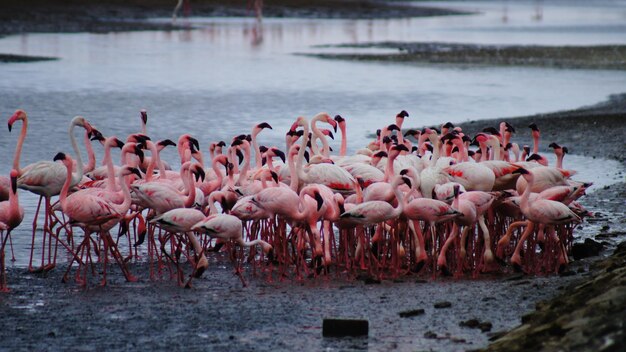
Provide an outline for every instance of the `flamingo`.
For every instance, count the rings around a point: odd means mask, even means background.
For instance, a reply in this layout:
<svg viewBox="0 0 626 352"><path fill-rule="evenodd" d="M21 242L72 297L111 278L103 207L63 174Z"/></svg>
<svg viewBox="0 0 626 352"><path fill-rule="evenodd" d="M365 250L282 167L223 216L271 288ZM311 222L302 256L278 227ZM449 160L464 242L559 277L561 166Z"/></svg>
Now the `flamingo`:
<svg viewBox="0 0 626 352"><path fill-rule="evenodd" d="M271 258L272 245L260 239L247 242L243 240L242 236L243 232L243 228L241 220L233 215L225 214L212 214L191 227L191 231L198 231L206 233L211 237L227 241L231 241L243 247L251 247L256 245L260 245L264 253ZM241 269L238 265L235 270L236 275L238 275L244 287L247 285L241 271Z"/></svg>
<svg viewBox="0 0 626 352"><path fill-rule="evenodd" d="M5 248L6 242L9 237L12 230L21 224L24 215L24 211L23 207L19 205L19 201L17 193L17 182L18 172L16 169L12 169L10 173L10 179L11 189L9 195L9 200L0 202L0 285L0 292L8 292L8 288L7 283L5 267Z"/></svg>
<svg viewBox="0 0 626 352"><path fill-rule="evenodd" d="M106 269L109 249L118 262L128 282L129 281L136 281L136 278L130 274L117 250L115 243L108 232L111 228L117 224L128 210L130 206L131 202L129 189L124 181L123 177L132 173L140 175L139 171L135 168L127 167L123 168L118 177L124 196L124 202L120 204L113 203L89 192L78 191L68 195L69 188L72 182L72 158L62 153L58 153L54 158L55 161L60 160L66 169L66 178L59 196L59 202L64 213L74 222L79 223L85 232L85 238L76 251L80 251L85 245L88 248L90 232L96 230L100 232L100 236L104 242L104 248L105 256L102 285L106 285ZM68 270L71 268L74 258L70 264Z"/></svg>
<svg viewBox="0 0 626 352"><path fill-rule="evenodd" d="M521 197L520 204L520 208L525 217L533 223L543 225L549 227L558 224L577 222L581 221L580 217L573 212L569 207L562 203L555 201L544 199L538 199L531 203L529 202L530 194L535 182L535 174L536 170L528 170L521 168L514 172L521 174L524 179L529 183ZM520 252L524 242L531 233L527 230L519 241L511 258L511 262L518 267L521 266L521 259ZM559 261L560 267L557 269L560 270L562 265L566 264L567 260L565 254L561 251L559 257Z"/></svg>
<svg viewBox="0 0 626 352"><path fill-rule="evenodd" d="M51 197L59 194L65 180L65 168L61 164L47 160L34 163L20 169L19 162L22 145L26 136L27 122L27 114L22 110L17 110L7 123L11 126L20 119L23 123L14 158L14 167L18 172L17 184L19 188L25 189L40 196L38 206L34 217L31 246L31 254L29 262L29 271L35 271L32 266L37 225L37 221L42 199L45 199L44 221L41 266L37 271L48 271L55 267L56 259L56 250L53 258L51 253L52 231L53 223ZM79 149L73 132L75 127L79 126L90 132L93 128L83 116L75 116L69 124L69 134L72 146L76 155L77 165L77 171L72 175L71 186L78 184L83 179L83 164ZM49 237L47 264L45 263L46 257L46 241Z"/></svg>
<svg viewBox="0 0 626 352"><path fill-rule="evenodd" d="M157 224L162 228L174 234L180 233L184 233L187 237L192 245L197 256L199 256L198 262L194 265L195 269L194 270L193 276L197 278L201 276L204 271L208 268L208 261L204 253L202 246L193 232L192 227L206 217L204 213L198 209L186 208L176 208L168 211L154 218L150 222L154 224Z"/></svg>

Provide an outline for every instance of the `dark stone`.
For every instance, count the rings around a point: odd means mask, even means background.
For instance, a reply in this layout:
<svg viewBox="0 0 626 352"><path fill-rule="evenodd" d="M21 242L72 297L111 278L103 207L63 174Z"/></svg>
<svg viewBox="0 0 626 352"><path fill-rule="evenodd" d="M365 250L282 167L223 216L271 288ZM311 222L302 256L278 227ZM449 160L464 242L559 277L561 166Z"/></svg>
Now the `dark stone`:
<svg viewBox="0 0 626 352"><path fill-rule="evenodd" d="M603 245L600 243L591 239L585 239L584 243L575 243L572 248L572 255L575 260L579 260L585 258L594 256L598 256L603 248Z"/></svg>
<svg viewBox="0 0 626 352"><path fill-rule="evenodd" d="M437 339L437 334L431 331L428 331L424 333L424 338L431 339Z"/></svg>
<svg viewBox="0 0 626 352"><path fill-rule="evenodd" d="M421 315L425 313L424 309L414 309L412 310L411 310L399 312L399 316L403 318L416 316Z"/></svg>
<svg viewBox="0 0 626 352"><path fill-rule="evenodd" d="M481 324L479 320L477 319L468 319L470 320L463 321L459 323L459 326L472 328L476 328L477 327Z"/></svg>
<svg viewBox="0 0 626 352"><path fill-rule="evenodd" d="M441 301L443 302L438 302L434 304L434 307L438 309L444 308L448 308L452 306L451 302L447 301Z"/></svg>
<svg viewBox="0 0 626 352"><path fill-rule="evenodd" d="M482 332L486 332L491 331L492 327L492 323L490 322L481 322L478 327L481 331Z"/></svg>
<svg viewBox="0 0 626 352"><path fill-rule="evenodd" d="M369 324L368 320L358 319L325 318L323 321L322 333L324 337L333 337L356 336L368 336Z"/></svg>

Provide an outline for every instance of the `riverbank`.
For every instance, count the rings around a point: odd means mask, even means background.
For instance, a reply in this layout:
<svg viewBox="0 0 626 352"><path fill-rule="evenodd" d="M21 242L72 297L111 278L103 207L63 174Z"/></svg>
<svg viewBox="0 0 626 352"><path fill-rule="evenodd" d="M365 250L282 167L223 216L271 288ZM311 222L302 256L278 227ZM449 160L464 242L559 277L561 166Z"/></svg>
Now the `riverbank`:
<svg viewBox="0 0 626 352"><path fill-rule="evenodd" d="M0 36L20 33L77 32L92 32L97 33L148 30L173 30L187 28L177 23L147 23L147 19L160 17L171 18L176 1L170 0L114 0L94 1L65 0L57 1L35 0L7 0L0 3ZM364 19L418 17L465 14L459 11L436 8L412 6L398 3L370 0L325 0L312 2L301 0L280 0L264 2L263 17L322 18ZM191 0L190 15L218 17L233 16L255 16L248 0Z"/></svg>
<svg viewBox="0 0 626 352"><path fill-rule="evenodd" d="M581 69L603 69L626 70L626 46L621 45L577 46L489 45L445 43L420 43L384 42L382 43L367 43L352 45L322 46L326 48L364 48L395 49L398 53L386 54L352 53L336 53L306 54L318 58L358 61L388 62L409 64L472 65L511 66L524 66L554 68Z"/></svg>

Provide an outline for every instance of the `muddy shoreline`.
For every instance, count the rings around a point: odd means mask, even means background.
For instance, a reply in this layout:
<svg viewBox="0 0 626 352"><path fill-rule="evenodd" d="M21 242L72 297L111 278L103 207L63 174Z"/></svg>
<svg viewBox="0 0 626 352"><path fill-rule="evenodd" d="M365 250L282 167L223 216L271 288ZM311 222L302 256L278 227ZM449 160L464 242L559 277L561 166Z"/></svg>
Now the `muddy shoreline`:
<svg viewBox="0 0 626 352"><path fill-rule="evenodd" d="M129 0L125 1L117 0L93 1L65 0L52 2L44 0L7 0L0 3L0 36L21 33L74 32L90 32L97 33L144 30L174 30L187 28L176 23L157 24L145 22L146 18L171 17L176 1L166 0ZM322 18L352 19L397 18L434 16L467 14L459 11L427 7L410 6L405 4L371 0L325 0L313 2L301 0L280 0L278 1L265 1L263 9L263 17ZM218 17L235 16L255 17L248 0L193 0L191 3L190 16L214 16Z"/></svg>
<svg viewBox="0 0 626 352"><path fill-rule="evenodd" d="M399 51L394 54L361 54L357 53L343 54L324 53L307 55L321 58L360 61L392 62L396 63L413 64L472 65L518 66L577 69L601 69L622 70L626 69L626 46L621 45L601 46L536 46L528 45L522 46L461 44L447 43L417 43L385 42L383 43L366 43L358 45L339 45L330 47L345 48L371 48L394 49Z"/></svg>

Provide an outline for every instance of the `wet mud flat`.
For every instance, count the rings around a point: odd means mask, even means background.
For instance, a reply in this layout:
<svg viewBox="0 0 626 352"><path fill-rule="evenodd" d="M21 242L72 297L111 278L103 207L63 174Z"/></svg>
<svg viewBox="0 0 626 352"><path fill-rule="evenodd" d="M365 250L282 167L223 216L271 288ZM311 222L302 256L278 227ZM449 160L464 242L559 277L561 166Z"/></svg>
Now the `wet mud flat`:
<svg viewBox="0 0 626 352"><path fill-rule="evenodd" d="M622 70L626 69L626 46L620 45L574 46L549 46L491 45L440 43L419 43L383 42L381 43L368 43L353 45L322 46L326 48L368 48L397 49L399 53L389 54L370 54L352 53L340 54L328 53L307 55L321 58L363 61L396 62L402 63L435 64L517 66L528 66L554 68L594 69L609 69Z"/></svg>
<svg viewBox="0 0 626 352"><path fill-rule="evenodd" d="M250 267L245 271L249 286L244 288L238 278L232 274L232 267L226 255L212 256L209 270L188 289L177 287L175 280L167 280L149 281L147 264L131 264L131 270L141 278L137 283L125 282L118 268L112 268L108 287L100 287L94 280L86 290L72 282L62 283L61 278L64 267L60 266L45 277L24 273L24 269L9 269L11 293L0 296L0 312L4 327L0 332L2 347L11 350L81 349L87 350L147 348L151 349L278 350L364 349L383 350L461 350L481 348L487 345L488 338L519 324L519 317L533 309L536 301L558 294L560 288L576 280L583 273L564 277L526 277L520 274L486 275L473 279L446 279L411 275L393 280L374 280L349 277L332 273L327 277L267 282L267 271L254 276ZM362 318L369 320L369 337L322 338L323 318Z"/></svg>

